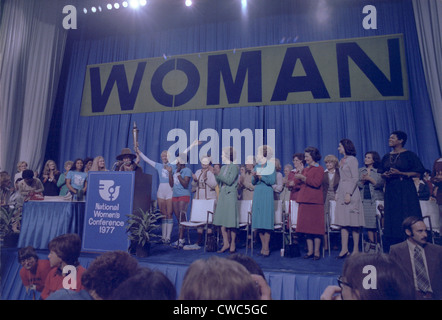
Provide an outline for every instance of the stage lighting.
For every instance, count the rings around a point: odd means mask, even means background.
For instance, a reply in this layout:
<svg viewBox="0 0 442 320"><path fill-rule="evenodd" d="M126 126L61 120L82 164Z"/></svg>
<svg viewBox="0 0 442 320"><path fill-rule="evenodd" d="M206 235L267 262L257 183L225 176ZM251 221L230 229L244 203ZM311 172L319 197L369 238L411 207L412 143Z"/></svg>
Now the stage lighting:
<svg viewBox="0 0 442 320"><path fill-rule="evenodd" d="M122 4L124 8L127 8L128 6L128 2L126 1L125 0Z"/></svg>
<svg viewBox="0 0 442 320"><path fill-rule="evenodd" d="M112 4L108 3L110 4L107 4L107 9L110 10L113 8Z"/></svg>
<svg viewBox="0 0 442 320"><path fill-rule="evenodd" d="M102 7L100 6L98 6L98 11L101 12L102 12Z"/></svg>
<svg viewBox="0 0 442 320"><path fill-rule="evenodd" d="M94 14L97 10L96 7L92 7L91 10Z"/></svg>
<svg viewBox="0 0 442 320"><path fill-rule="evenodd" d="M189 7L192 5L192 1L190 0L186 0L185 3L186 6Z"/></svg>
<svg viewBox="0 0 442 320"><path fill-rule="evenodd" d="M84 14L87 14L88 11L85 7L83 10Z"/></svg>
<svg viewBox="0 0 442 320"><path fill-rule="evenodd" d="M145 6L147 3L147 1L145 0L140 0L139 2L141 6Z"/></svg>
<svg viewBox="0 0 442 320"><path fill-rule="evenodd" d="M139 7L139 3L138 0L130 0L130 6L135 9Z"/></svg>
<svg viewBox="0 0 442 320"><path fill-rule="evenodd" d="M243 9L245 9L247 6L247 0L241 0L241 4Z"/></svg>
<svg viewBox="0 0 442 320"><path fill-rule="evenodd" d="M115 3L114 6L115 9L119 9L120 6L119 3Z"/></svg>

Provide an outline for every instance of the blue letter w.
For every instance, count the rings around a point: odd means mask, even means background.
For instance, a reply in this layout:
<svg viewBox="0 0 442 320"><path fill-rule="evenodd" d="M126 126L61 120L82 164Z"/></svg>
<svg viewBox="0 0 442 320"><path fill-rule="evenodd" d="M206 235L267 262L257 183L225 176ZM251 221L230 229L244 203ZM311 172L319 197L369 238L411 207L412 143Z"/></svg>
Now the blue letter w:
<svg viewBox="0 0 442 320"><path fill-rule="evenodd" d="M115 65L113 66L103 92L102 91L99 67L91 68L90 71L91 93L92 113L103 112L108 102L110 94L116 82L117 87L121 110L133 110L136 101L146 65L146 62L139 62L131 90L129 90L125 67L123 64Z"/></svg>

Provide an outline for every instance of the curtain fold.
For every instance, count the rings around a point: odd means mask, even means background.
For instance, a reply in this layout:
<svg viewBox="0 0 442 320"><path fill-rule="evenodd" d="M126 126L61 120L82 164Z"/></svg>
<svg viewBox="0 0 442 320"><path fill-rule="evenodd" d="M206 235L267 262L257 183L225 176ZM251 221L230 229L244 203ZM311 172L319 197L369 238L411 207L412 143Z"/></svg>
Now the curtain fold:
<svg viewBox="0 0 442 320"><path fill-rule="evenodd" d="M442 24L441 20L442 14L442 2L439 0L413 0L414 16L416 21L416 25L423 67L425 74L425 78L432 110L438 138L439 142L439 146L442 150L442 59Z"/></svg>
<svg viewBox="0 0 442 320"><path fill-rule="evenodd" d="M41 170L44 161L46 142L50 125L64 51L66 39L66 32L63 28L61 22L62 17L60 5L56 0L41 1L37 0L7 0L3 3L0 33L0 168L11 173L16 172L16 162L23 160L28 162L29 168L35 170Z"/></svg>

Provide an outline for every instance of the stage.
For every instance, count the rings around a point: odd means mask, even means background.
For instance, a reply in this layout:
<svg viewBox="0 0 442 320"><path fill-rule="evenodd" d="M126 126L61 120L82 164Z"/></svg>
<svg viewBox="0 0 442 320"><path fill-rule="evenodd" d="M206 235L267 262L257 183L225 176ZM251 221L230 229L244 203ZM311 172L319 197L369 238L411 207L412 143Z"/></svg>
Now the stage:
<svg viewBox="0 0 442 320"><path fill-rule="evenodd" d="M275 235L272 244L272 251L270 257L257 256L261 248L254 248L253 257L262 268L272 291L272 299L277 300L318 300L323 290L329 285L337 283L336 279L340 274L344 261L334 259L338 255L338 251L332 251L330 256L325 251L325 256L318 261L310 259L280 257L280 235ZM179 293L186 269L194 260L208 258L213 255L227 257L229 253L204 252L203 249L197 250L179 250L163 244L152 244L150 256L145 258L137 258L140 265L161 271L171 280ZM1 248L1 300L28 300L32 298L26 293L20 279L19 272L21 267L17 260L17 248ZM83 252L78 260L86 269L98 254ZM47 259L48 250L38 249L38 254L41 259ZM236 252L246 254L246 248L241 242ZM301 251L301 256L306 252ZM250 255L250 248L247 254Z"/></svg>

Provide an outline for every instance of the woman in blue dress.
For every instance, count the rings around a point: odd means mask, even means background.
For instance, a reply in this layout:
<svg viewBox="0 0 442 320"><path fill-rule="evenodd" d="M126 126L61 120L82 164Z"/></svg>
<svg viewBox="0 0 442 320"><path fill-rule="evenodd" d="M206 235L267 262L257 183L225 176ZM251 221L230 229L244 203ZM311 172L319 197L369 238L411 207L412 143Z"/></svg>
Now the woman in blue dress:
<svg viewBox="0 0 442 320"><path fill-rule="evenodd" d="M274 227L274 198L272 185L276 184L276 174L274 162L269 161L272 157L272 149L268 146L261 146L258 150L258 154L256 158L257 163L253 171L252 183L255 187L253 196L252 215L252 229L258 230L259 236L262 244L261 255L268 257L270 254L269 241L270 243L270 234Z"/></svg>

